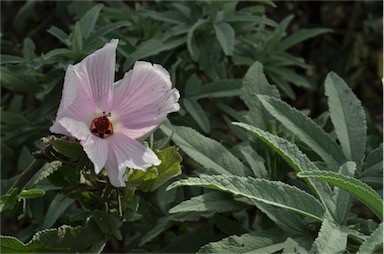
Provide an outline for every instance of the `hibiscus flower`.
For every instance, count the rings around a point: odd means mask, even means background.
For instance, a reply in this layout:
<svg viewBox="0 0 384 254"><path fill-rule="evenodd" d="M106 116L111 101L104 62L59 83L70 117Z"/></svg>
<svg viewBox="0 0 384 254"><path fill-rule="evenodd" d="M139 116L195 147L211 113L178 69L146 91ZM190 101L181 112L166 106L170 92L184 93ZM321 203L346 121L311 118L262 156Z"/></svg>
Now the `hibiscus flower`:
<svg viewBox="0 0 384 254"><path fill-rule="evenodd" d="M119 40L113 39L102 48L87 57L77 64L68 66L65 77L61 101L54 124L50 127L51 132L75 137L79 140L89 158L93 162L96 175L104 168L112 185L119 187L126 186L123 177L126 167L143 170L161 163L154 152L142 144L139 140L155 130L166 118L168 113L178 111L180 107L178 103L179 93L172 85L169 74L162 66L141 61L135 63L133 69L126 73L121 80L114 82L116 48Z"/></svg>

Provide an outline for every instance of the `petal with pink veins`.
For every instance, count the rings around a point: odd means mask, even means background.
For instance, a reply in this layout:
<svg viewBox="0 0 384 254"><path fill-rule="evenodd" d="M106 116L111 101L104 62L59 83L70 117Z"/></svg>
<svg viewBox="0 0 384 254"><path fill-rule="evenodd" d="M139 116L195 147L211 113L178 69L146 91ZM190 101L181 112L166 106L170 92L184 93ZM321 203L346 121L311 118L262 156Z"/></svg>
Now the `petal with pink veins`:
<svg viewBox="0 0 384 254"><path fill-rule="evenodd" d="M121 169L127 167L144 170L154 165L155 166L160 165L161 162L153 151L145 146L139 142L129 137L122 132L118 132L111 136L109 140L109 149L112 149L114 151L118 164L118 168Z"/></svg>
<svg viewBox="0 0 384 254"><path fill-rule="evenodd" d="M109 180L112 185L116 187L124 187L126 186L125 182L123 178L125 171L125 167L118 168L118 162L115 154L113 150L109 149L108 155L108 159L105 166Z"/></svg>
<svg viewBox="0 0 384 254"><path fill-rule="evenodd" d="M112 99L113 93L114 76L115 72L116 48L119 40L113 39L102 48L96 51L92 54L83 59L82 61L74 66L76 72L79 78L82 85L85 86L91 95L97 107L104 110L109 110Z"/></svg>
<svg viewBox="0 0 384 254"><path fill-rule="evenodd" d="M79 140L81 144L89 159L93 162L94 166L95 173L98 174L106 164L108 153L108 142L104 139L99 138L94 135L90 132L89 127L83 122L68 118L65 117L59 120L59 122L71 135Z"/></svg>

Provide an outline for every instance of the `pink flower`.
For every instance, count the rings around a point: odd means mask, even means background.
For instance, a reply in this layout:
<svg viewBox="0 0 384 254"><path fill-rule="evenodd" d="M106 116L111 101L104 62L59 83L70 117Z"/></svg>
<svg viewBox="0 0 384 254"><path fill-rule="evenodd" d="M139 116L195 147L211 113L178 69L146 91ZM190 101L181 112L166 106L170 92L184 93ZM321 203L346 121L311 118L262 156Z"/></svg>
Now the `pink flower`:
<svg viewBox="0 0 384 254"><path fill-rule="evenodd" d="M143 137L152 132L166 119L168 113L178 111L180 107L178 103L179 93L172 85L169 74L162 66L145 62L136 62L132 70L126 73L122 79L114 83L115 52L119 40L113 39L102 48L88 56L76 65L69 65L66 72L62 98L54 124L50 127L50 132L76 137L80 142L89 158L94 163L94 170L98 174L104 167L111 182L116 187L126 186L123 177L126 167L144 170L153 165L158 166L161 162L153 151L143 145L138 139Z"/></svg>

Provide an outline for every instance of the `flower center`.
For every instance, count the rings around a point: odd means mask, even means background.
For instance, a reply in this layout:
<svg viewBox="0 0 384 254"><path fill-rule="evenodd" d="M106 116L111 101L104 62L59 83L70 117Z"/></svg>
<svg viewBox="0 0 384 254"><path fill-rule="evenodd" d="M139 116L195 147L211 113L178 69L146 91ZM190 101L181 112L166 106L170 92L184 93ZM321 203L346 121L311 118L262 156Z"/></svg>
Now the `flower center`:
<svg viewBox="0 0 384 254"><path fill-rule="evenodd" d="M113 126L111 122L109 121L108 117L112 116L111 115L111 113L105 114L105 112L103 112L103 116L95 118L92 122L90 128L91 133L96 136L102 138L106 138L112 135L113 133Z"/></svg>

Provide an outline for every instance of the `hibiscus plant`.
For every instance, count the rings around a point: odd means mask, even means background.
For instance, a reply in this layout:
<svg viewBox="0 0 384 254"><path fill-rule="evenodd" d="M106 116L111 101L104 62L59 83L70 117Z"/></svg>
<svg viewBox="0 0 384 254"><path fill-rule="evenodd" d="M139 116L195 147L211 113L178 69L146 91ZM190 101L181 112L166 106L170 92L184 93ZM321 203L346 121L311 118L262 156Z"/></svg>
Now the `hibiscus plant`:
<svg viewBox="0 0 384 254"><path fill-rule="evenodd" d="M379 253L383 251L383 217L382 178L383 166L382 125L367 107L377 102L360 99L374 95L360 95L356 85L381 84L378 76L362 82L364 67L352 76L350 64L341 69L353 77L322 69L311 68L298 53L303 42L319 40L311 46L325 54L330 51L322 43L337 42L339 32L326 28L298 27L293 14L277 19L272 14L284 4L267 1L255 2L219 1L152 2L96 1L21 2L12 24L17 32L35 25L21 44L13 45L14 37L6 25L2 37L0 76L2 88L1 131L1 191L0 208L2 219L0 250L5 253L78 253L135 253L139 252L192 253ZM374 20L378 3L365 3L356 7L368 10L363 22L368 46L368 34L380 34L383 26ZM337 55L338 59L360 59L356 49L351 56ZM43 8L54 10L45 18ZM17 6L10 2L1 2L4 7ZM344 80L355 83L350 86Z"/></svg>

